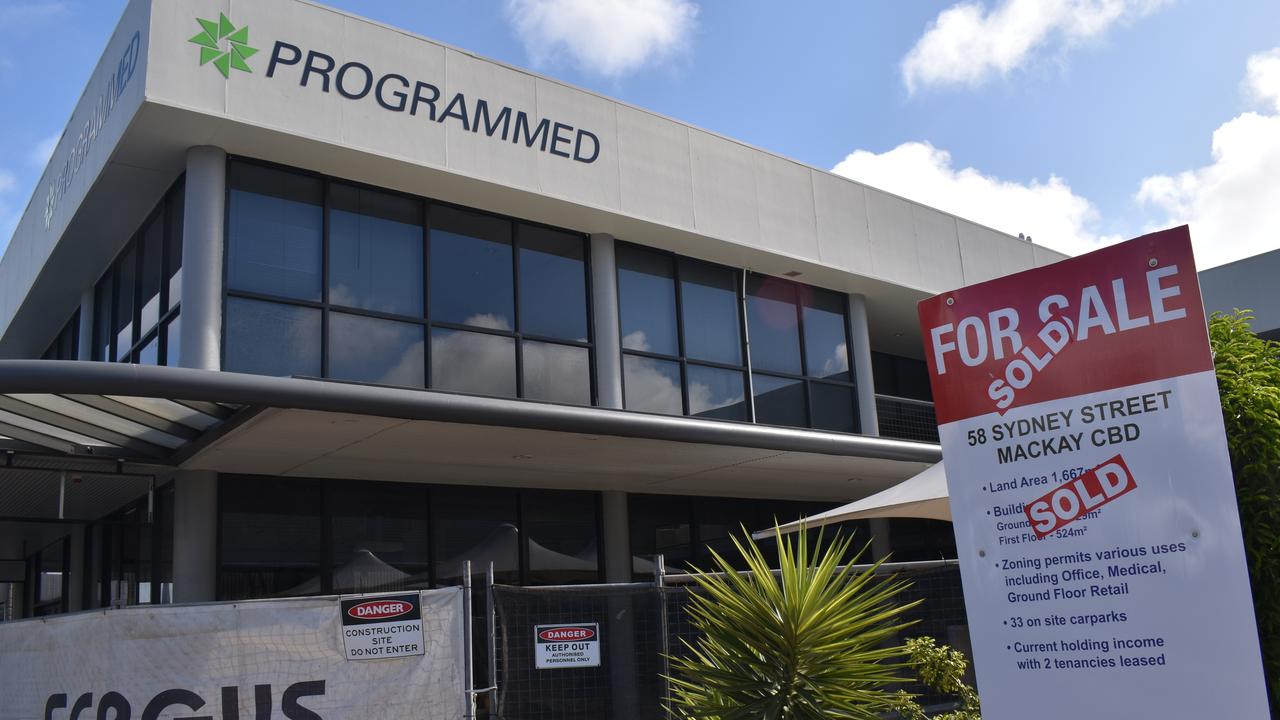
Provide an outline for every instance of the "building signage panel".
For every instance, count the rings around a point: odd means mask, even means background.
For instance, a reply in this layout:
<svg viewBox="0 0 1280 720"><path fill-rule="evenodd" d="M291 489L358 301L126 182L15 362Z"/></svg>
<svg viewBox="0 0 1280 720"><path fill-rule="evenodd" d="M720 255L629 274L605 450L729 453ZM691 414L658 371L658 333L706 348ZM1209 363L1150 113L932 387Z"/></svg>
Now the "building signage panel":
<svg viewBox="0 0 1280 720"><path fill-rule="evenodd" d="M1046 720L1091 717L1268 717L1258 643L1221 410L1188 230L1184 227L1153 234L1041 268L946 293L920 303L919 311L938 419L984 716L996 720L1033 716Z"/></svg>
<svg viewBox="0 0 1280 720"><path fill-rule="evenodd" d="M364 595L340 599L343 642L347 660L376 660L424 655L425 646L421 608L418 593L370 596Z"/></svg>
<svg viewBox="0 0 1280 720"><path fill-rule="evenodd" d="M537 669L555 669L569 667L600 667L600 639L598 623L581 623L579 624L539 625L535 626L535 664Z"/></svg>

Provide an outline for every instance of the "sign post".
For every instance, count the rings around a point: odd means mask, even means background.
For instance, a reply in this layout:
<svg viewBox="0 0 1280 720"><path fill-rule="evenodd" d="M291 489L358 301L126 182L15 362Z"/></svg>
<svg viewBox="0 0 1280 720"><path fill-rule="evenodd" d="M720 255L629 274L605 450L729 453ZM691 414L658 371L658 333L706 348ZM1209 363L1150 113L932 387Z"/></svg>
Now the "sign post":
<svg viewBox="0 0 1280 720"><path fill-rule="evenodd" d="M1090 717L1268 718L1254 616L1221 410L1188 230L1182 227L1141 237L1073 259L936 296L920 303L919 311L936 406L983 714L993 720L1033 717L1044 720Z"/></svg>

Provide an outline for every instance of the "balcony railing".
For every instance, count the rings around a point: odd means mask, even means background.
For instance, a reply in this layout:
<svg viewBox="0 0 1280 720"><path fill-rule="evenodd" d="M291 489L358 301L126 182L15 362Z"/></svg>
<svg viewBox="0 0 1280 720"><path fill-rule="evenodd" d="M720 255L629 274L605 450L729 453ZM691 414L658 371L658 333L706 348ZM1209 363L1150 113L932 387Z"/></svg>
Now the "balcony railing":
<svg viewBox="0 0 1280 720"><path fill-rule="evenodd" d="M934 405L930 402L888 395L876 394L876 405L880 436L909 440L935 443L939 441Z"/></svg>

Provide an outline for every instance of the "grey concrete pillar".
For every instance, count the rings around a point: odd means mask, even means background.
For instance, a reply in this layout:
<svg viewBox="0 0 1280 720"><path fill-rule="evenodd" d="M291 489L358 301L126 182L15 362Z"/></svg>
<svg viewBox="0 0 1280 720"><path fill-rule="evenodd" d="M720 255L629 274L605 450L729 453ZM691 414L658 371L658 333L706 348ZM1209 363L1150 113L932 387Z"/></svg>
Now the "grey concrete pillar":
<svg viewBox="0 0 1280 720"><path fill-rule="evenodd" d="M82 291L79 314L77 360L92 360L94 337L95 292L92 285Z"/></svg>
<svg viewBox="0 0 1280 720"><path fill-rule="evenodd" d="M226 152L218 147L191 147L187 152L183 233L183 281L181 295L181 367L216 370L221 369L222 289L225 228Z"/></svg>
<svg viewBox="0 0 1280 720"><path fill-rule="evenodd" d="M850 354L849 363L855 379L861 431L864 435L879 435L868 324L865 297L860 294L848 294L849 311L848 320L848 331L850 343Z"/></svg>
<svg viewBox="0 0 1280 720"><path fill-rule="evenodd" d="M602 493L602 517L605 576L606 582L632 582L633 564L630 547L628 502L627 493L614 490L607 490Z"/></svg>
<svg viewBox="0 0 1280 720"><path fill-rule="evenodd" d="M855 378L861 434L875 436L879 435L868 323L865 297L860 294L848 294L848 332L850 344L850 365ZM875 559L883 558L891 552L890 521L886 518L876 518L869 521L872 544L872 553Z"/></svg>
<svg viewBox="0 0 1280 720"><path fill-rule="evenodd" d="M174 478L173 565L174 600L179 603L212 601L216 599L217 473L210 471L179 471Z"/></svg>
<svg viewBox="0 0 1280 720"><path fill-rule="evenodd" d="M615 246L614 237L608 234L593 234L590 238L593 322L596 361L596 380L599 406L607 408L623 408L622 377Z"/></svg>

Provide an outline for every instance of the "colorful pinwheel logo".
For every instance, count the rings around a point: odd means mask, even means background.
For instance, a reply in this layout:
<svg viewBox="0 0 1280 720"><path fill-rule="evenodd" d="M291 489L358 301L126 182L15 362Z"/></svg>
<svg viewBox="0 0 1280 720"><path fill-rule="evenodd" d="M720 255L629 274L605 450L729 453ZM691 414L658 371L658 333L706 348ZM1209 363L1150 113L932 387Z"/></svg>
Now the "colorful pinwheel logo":
<svg viewBox="0 0 1280 720"><path fill-rule="evenodd" d="M196 18L203 31L188 41L200 46L200 66L211 62L225 78L229 78L231 68L252 74L252 71L246 61L260 50L248 45L248 26L236 28L225 15L220 13L218 22ZM227 46L222 45L225 39Z"/></svg>

